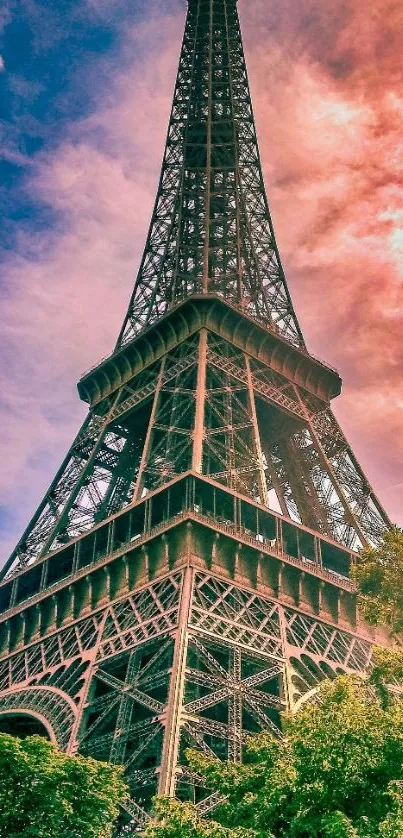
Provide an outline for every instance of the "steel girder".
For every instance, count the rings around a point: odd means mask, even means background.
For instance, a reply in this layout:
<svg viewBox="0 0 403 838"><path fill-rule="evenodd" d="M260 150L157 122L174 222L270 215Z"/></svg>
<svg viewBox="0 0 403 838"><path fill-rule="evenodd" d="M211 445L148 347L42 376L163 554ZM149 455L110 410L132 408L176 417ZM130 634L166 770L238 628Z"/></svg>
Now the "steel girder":
<svg viewBox="0 0 403 838"><path fill-rule="evenodd" d="M176 475L191 468L267 505L273 503L287 516L330 535L349 547L378 542L389 522L328 407L286 377L245 352L202 328L200 332L181 342L118 387L92 409L43 500L2 573L13 573L35 562ZM277 249L263 183L247 77L235 0L190 0L160 182L146 247L129 309L117 345L117 349L142 333L151 344L154 336L146 330L178 302L195 294L217 294L269 327L272 333L299 348L309 360L287 289Z"/></svg>

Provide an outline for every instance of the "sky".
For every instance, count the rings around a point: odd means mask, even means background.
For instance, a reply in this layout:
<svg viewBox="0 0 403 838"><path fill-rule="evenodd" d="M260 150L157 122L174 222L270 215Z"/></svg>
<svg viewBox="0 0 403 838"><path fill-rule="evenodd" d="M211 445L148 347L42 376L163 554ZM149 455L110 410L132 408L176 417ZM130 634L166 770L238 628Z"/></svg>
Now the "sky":
<svg viewBox="0 0 403 838"><path fill-rule="evenodd" d="M0 464L0 561L7 557L43 495L86 414L86 406L77 399L76 384L82 373L112 351L125 312L144 244L159 173L185 15L185 0L3 0L0 12ZM267 192L288 283L309 350L338 368L344 382L343 393L334 404L335 412L356 454L391 518L403 525L403 344L402 340L403 286L403 87L400 37L403 26L403 6L394 0L238 0Z"/></svg>

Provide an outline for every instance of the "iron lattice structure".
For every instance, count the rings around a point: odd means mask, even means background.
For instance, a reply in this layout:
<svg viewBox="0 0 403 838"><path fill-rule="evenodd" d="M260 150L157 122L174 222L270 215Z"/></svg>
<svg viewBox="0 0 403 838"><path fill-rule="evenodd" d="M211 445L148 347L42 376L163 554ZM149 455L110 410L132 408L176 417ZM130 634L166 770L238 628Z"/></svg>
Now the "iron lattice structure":
<svg viewBox="0 0 403 838"><path fill-rule="evenodd" d="M182 753L189 744L226 759L240 761L247 733L267 728L280 736L280 710L295 708L310 695L322 678L365 669L370 659L372 634L358 619L349 569L357 547L378 542L389 522L332 413L330 401L341 392L339 375L307 352L286 285L265 195L235 0L190 0L160 181L149 233L133 295L114 353L79 381L79 395L90 404L88 416L36 513L4 569L0 586L0 712L10 726L22 714L37 719L60 746L125 765L132 798L121 818L122 835L144 824L155 791L193 799L205 814L219 802L188 770Z"/></svg>

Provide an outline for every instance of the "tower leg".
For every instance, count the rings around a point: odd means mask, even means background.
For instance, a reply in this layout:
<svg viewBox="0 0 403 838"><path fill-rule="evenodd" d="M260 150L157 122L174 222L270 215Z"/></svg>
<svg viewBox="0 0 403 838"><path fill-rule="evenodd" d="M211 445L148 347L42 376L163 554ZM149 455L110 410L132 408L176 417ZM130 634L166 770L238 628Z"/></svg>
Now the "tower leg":
<svg viewBox="0 0 403 838"><path fill-rule="evenodd" d="M159 786L159 794L163 796L174 796L176 783L176 767L178 763L181 726L181 713L183 705L188 638L188 626L192 597L194 571L191 567L187 567L184 576L178 626L176 631L173 664L166 712L164 746L163 747Z"/></svg>

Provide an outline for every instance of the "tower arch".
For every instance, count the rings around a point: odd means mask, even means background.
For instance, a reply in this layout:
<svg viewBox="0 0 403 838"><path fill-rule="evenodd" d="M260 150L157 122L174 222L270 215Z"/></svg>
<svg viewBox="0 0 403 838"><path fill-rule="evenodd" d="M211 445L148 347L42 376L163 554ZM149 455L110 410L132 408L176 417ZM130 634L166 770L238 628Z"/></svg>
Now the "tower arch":
<svg viewBox="0 0 403 838"><path fill-rule="evenodd" d="M18 709L7 711L0 710L0 733L6 733L19 738L23 739L29 736L38 735L49 740L55 744L57 744L54 732L48 720L42 714L32 710Z"/></svg>
<svg viewBox="0 0 403 838"><path fill-rule="evenodd" d="M35 732L42 736L41 727L49 740L63 749L67 748L76 714L76 708L70 697L60 691L50 687L28 687L24 689L0 693L0 732L8 732L18 736L18 729L26 735L31 735ZM11 730L4 730L8 725ZM28 730L31 724L32 733ZM6 723L7 718L10 722Z"/></svg>

